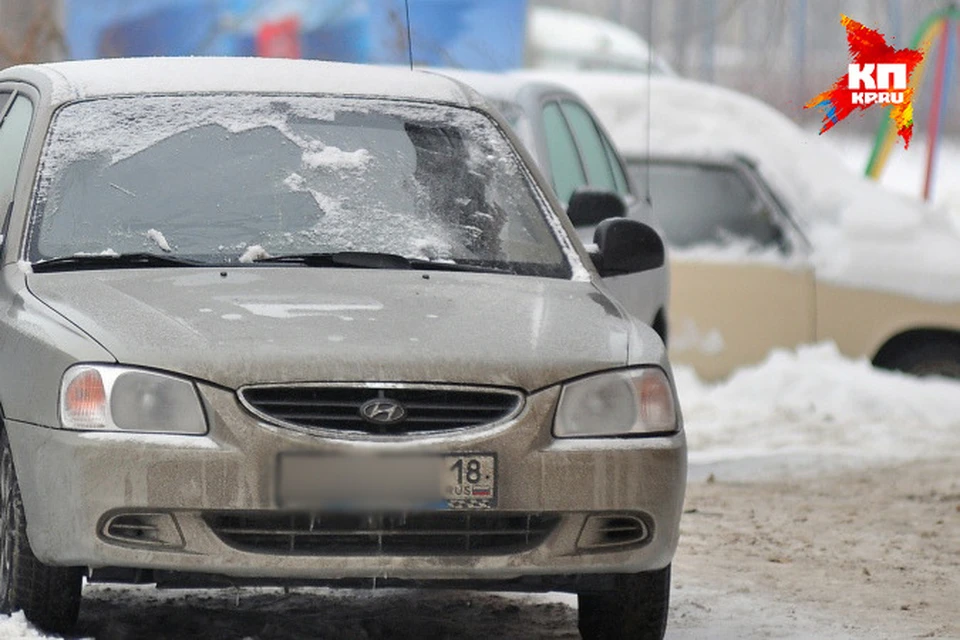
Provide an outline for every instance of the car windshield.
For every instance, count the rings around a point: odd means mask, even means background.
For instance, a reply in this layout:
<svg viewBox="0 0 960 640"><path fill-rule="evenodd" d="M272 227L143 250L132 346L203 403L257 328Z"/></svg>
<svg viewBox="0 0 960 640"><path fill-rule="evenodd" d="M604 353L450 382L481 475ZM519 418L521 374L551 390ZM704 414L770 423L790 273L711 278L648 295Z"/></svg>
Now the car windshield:
<svg viewBox="0 0 960 640"><path fill-rule="evenodd" d="M655 162L651 163L631 162L627 169L638 184L645 184L649 176L653 211L661 225L668 241L672 246L681 248L709 244L725 244L744 240L755 248L778 246L781 234L771 219L771 214L743 176L735 169L723 166L680 163Z"/></svg>
<svg viewBox="0 0 960 640"><path fill-rule="evenodd" d="M354 252L390 253L414 260L491 267L521 274L567 278L571 275L569 244L556 219L535 194L511 146L490 119L478 111L434 104L320 97L225 95L116 97L72 103L58 110L44 154L27 247L31 262L63 257L155 253L208 264L255 263L264 258L295 254Z"/></svg>

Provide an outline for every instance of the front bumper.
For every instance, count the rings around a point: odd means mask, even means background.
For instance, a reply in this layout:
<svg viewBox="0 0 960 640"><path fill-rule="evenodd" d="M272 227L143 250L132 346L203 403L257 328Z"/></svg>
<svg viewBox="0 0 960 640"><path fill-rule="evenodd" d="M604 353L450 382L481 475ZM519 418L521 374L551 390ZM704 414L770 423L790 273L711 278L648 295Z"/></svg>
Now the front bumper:
<svg viewBox="0 0 960 640"><path fill-rule="evenodd" d="M386 577L416 580L506 580L524 576L635 572L661 568L671 562L677 544L686 476L686 446L683 432L668 437L566 440L553 439L550 428L559 391L555 388L529 395L523 411L507 424L394 443L329 439L267 424L247 413L230 390L199 385L211 422L207 436L182 436L71 432L10 421L6 422L24 503L30 543L36 556L46 563L65 566L120 567L219 574L232 577L301 580ZM534 545L502 553L442 550L432 553L351 552L340 555L253 550L229 543L209 525L218 513L276 516L276 461L280 452L355 453L359 451L496 452L499 471L497 514L547 514L556 524ZM103 523L114 514L142 512L172 514L183 544L161 548L108 539L103 533ZM628 514L641 516L650 532L641 544L585 549L579 543L589 516L599 514Z"/></svg>

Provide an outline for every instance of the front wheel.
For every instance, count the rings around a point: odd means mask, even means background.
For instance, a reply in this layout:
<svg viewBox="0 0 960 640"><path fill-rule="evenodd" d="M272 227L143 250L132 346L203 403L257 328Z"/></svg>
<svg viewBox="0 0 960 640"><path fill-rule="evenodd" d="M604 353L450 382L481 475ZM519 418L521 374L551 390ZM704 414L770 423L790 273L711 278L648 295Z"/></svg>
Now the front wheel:
<svg viewBox="0 0 960 640"><path fill-rule="evenodd" d="M21 496L7 434L0 428L0 612L8 614L21 609L29 621L47 632L68 633L76 623L81 599L82 569L73 567L54 567L42 563L33 555L26 533L26 524Z"/></svg>
<svg viewBox="0 0 960 640"><path fill-rule="evenodd" d="M888 358L886 364L889 368L920 376L928 376L932 375L960 379L960 340L931 339L899 350Z"/></svg>
<svg viewBox="0 0 960 640"><path fill-rule="evenodd" d="M616 576L613 590L602 592L583 592L578 594L579 614L579 629L584 640L614 640L623 639L646 640L661 640L665 634L667 623L671 577L671 566L656 571Z"/></svg>

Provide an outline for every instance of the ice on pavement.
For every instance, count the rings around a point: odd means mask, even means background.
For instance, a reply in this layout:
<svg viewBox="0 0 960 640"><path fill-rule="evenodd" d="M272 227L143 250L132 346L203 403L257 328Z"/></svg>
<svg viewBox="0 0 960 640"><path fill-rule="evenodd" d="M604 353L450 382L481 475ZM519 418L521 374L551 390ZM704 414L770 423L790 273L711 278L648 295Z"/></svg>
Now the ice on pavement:
<svg viewBox="0 0 960 640"><path fill-rule="evenodd" d="M699 381L691 367L675 366L675 376L693 465L767 457L836 460L867 464L918 458L935 458L960 448L960 381L932 378L923 379L872 367L866 359L854 360L843 357L831 342L786 350L774 350L762 364L738 370L729 379L712 385Z"/></svg>

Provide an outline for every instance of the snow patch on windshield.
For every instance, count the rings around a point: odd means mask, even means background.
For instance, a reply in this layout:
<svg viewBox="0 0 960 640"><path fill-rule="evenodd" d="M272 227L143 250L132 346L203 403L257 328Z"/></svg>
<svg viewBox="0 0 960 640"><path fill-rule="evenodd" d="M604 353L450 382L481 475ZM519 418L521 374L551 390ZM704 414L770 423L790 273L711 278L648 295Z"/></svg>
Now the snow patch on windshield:
<svg viewBox="0 0 960 640"><path fill-rule="evenodd" d="M335 146L327 146L318 151L305 150L302 155L303 166L313 169L323 169L335 171L356 171L363 170L372 158L369 151L365 149L358 149L352 152L344 151Z"/></svg>
<svg viewBox="0 0 960 640"><path fill-rule="evenodd" d="M449 242L444 241L443 239L434 237L435 238L419 238L414 241L415 258L441 263L447 263L452 264L457 261L444 257L450 254L452 248Z"/></svg>
<svg viewBox="0 0 960 640"><path fill-rule="evenodd" d="M71 255L79 257L90 256L103 256L116 257L120 255L118 252L111 248L108 248L98 252L76 252Z"/></svg>
<svg viewBox="0 0 960 640"><path fill-rule="evenodd" d="M309 186L306 179L300 174L296 173L292 173L281 183L292 192L303 193L309 193L320 209L323 215L340 213L340 206L341 200L323 193L320 191Z"/></svg>
<svg viewBox="0 0 960 640"><path fill-rule="evenodd" d="M164 233L152 228L146 232L147 237L151 240L164 252L171 252L173 250L163 234Z"/></svg>
<svg viewBox="0 0 960 640"><path fill-rule="evenodd" d="M316 98L283 97L273 101L260 96L220 96L203 99L193 96L179 98L170 96L158 97L147 96L98 100L71 106L57 115L58 131L68 138L46 157L47 165L74 161L83 157L108 155L110 164L114 164L177 134L203 126L217 125L232 133L239 133L262 127L273 127L297 145L308 148L309 144L293 131L288 121L292 117L331 121L335 118L335 109ZM170 113L177 113L177 118L171 118Z"/></svg>
<svg viewBox="0 0 960 640"><path fill-rule="evenodd" d="M248 246L239 258L239 262L244 263L253 263L253 262L271 257L269 253L259 244Z"/></svg>

